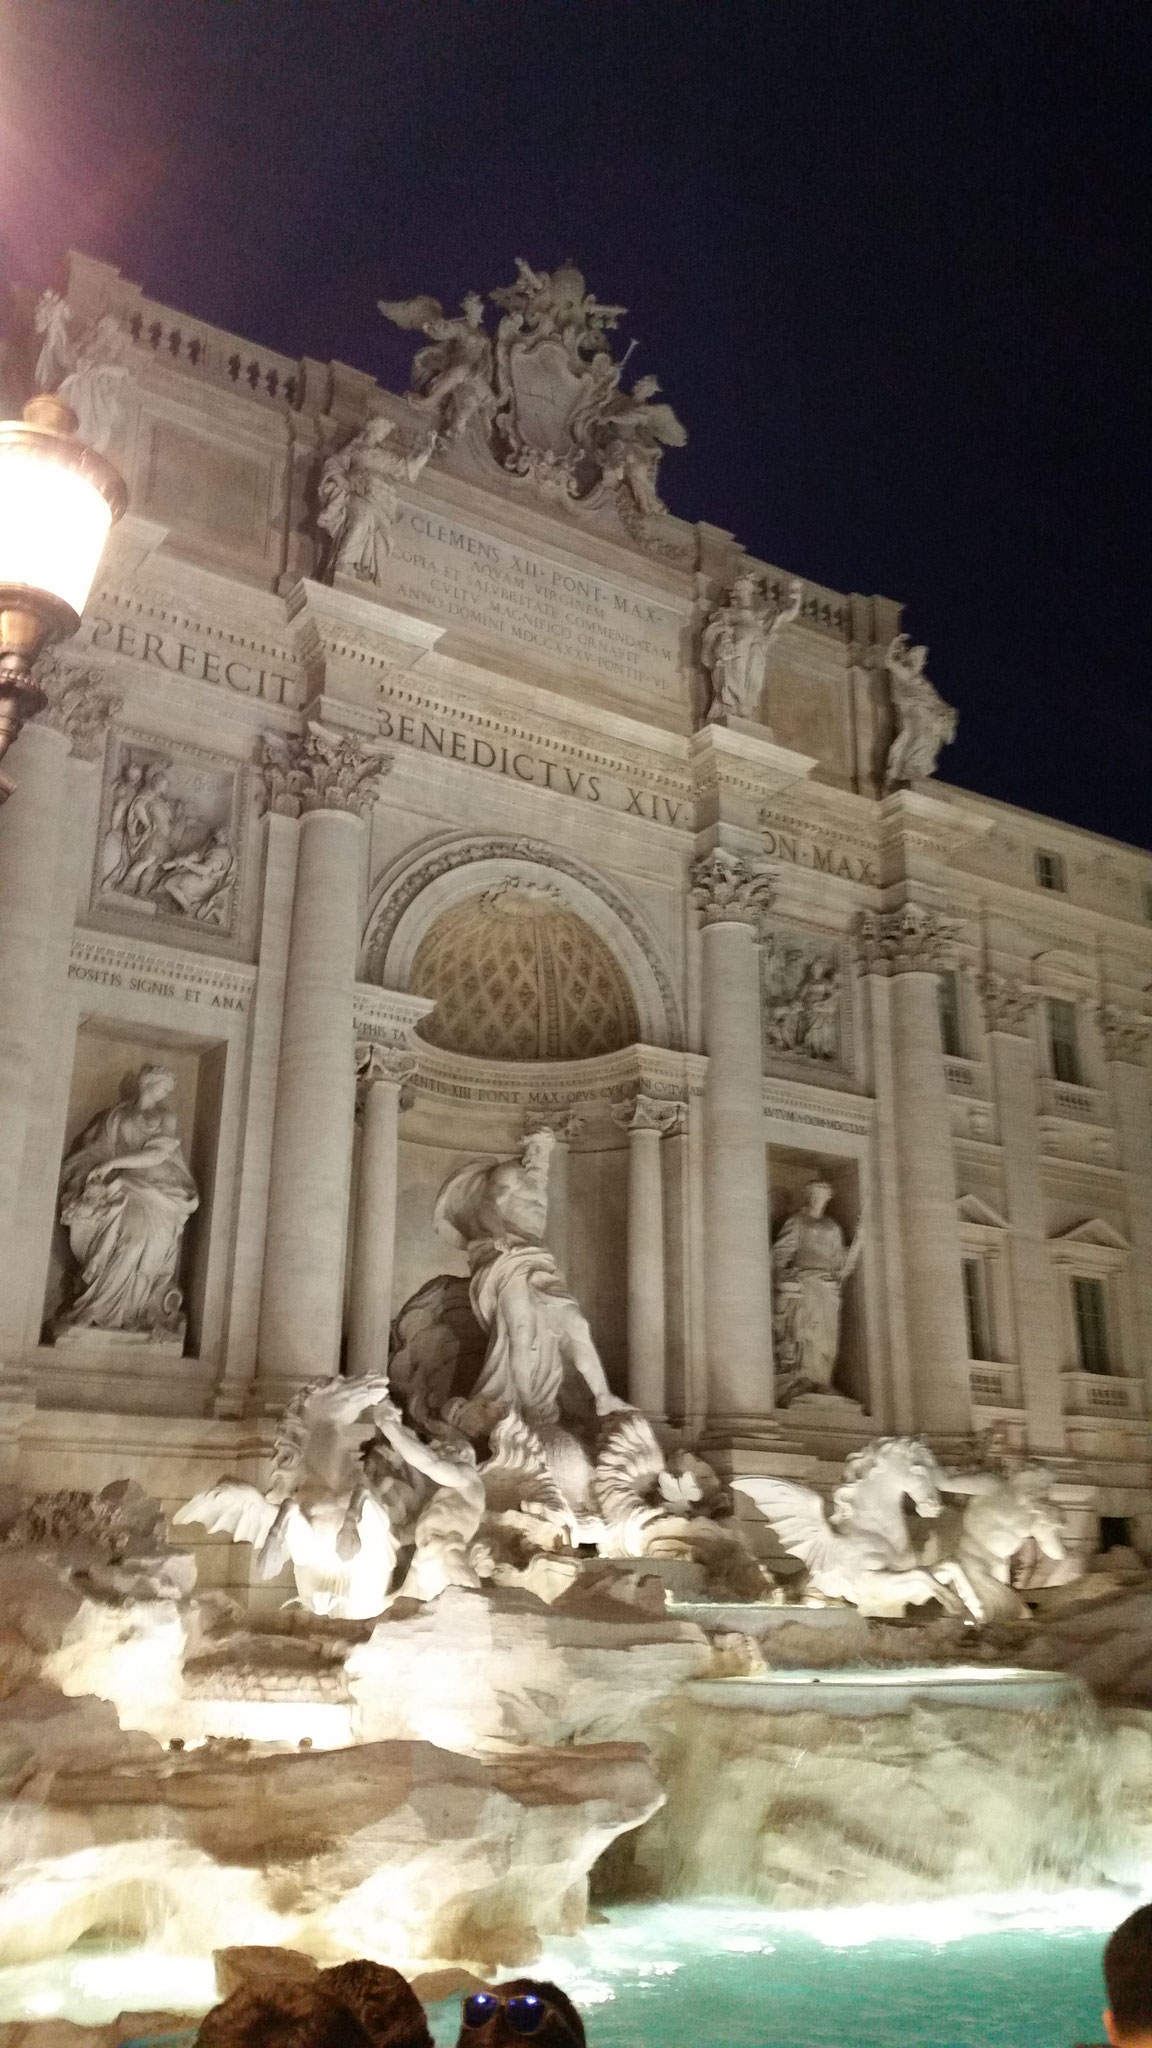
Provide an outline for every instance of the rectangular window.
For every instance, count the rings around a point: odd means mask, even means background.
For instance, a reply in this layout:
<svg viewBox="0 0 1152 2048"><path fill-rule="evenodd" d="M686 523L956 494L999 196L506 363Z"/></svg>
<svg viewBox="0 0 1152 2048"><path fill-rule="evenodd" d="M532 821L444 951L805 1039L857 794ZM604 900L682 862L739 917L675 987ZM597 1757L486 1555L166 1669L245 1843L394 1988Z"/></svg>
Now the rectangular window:
<svg viewBox="0 0 1152 2048"><path fill-rule="evenodd" d="M945 1056L959 1058L965 1057L963 1035L961 1025L960 993L957 972L950 970L938 974L938 1000L942 1046Z"/></svg>
<svg viewBox="0 0 1152 2048"><path fill-rule="evenodd" d="M1079 1370L1084 1373L1109 1374L1111 1370L1106 1307L1105 1283L1096 1277L1074 1276L1072 1282Z"/></svg>
<svg viewBox="0 0 1152 2048"><path fill-rule="evenodd" d="M1066 876L1065 863L1062 855L1051 851L1037 850L1035 856L1035 870L1037 883L1040 888L1066 894Z"/></svg>
<svg viewBox="0 0 1152 2048"><path fill-rule="evenodd" d="M1067 1000L1049 999L1047 1006L1049 1041L1052 1076L1058 1081L1074 1085L1081 1085L1081 1072L1078 1041L1076 1004Z"/></svg>
<svg viewBox="0 0 1152 2048"><path fill-rule="evenodd" d="M962 1269L968 1340L968 1355L971 1360L990 1360L992 1356L985 1286L984 1262L978 1258L965 1258L962 1262Z"/></svg>

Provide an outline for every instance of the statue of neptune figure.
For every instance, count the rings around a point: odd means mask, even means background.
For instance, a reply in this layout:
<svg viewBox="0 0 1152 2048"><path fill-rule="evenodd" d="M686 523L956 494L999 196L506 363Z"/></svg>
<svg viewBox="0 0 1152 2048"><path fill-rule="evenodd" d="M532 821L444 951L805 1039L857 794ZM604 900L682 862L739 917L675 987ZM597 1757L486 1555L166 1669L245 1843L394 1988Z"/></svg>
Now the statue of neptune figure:
<svg viewBox="0 0 1152 2048"><path fill-rule="evenodd" d="M470 1398L521 1415L534 1430L549 1430L559 1421L561 1385L568 1365L578 1372L591 1392L598 1416L628 1409L628 1404L611 1393L585 1316L559 1274L553 1254L541 1243L547 1217L549 1160L555 1137L547 1128L524 1139L519 1159L481 1161L460 1170L443 1183L434 1207L434 1224L442 1239L466 1251L471 1275L470 1298L475 1317L490 1336L484 1366Z"/></svg>

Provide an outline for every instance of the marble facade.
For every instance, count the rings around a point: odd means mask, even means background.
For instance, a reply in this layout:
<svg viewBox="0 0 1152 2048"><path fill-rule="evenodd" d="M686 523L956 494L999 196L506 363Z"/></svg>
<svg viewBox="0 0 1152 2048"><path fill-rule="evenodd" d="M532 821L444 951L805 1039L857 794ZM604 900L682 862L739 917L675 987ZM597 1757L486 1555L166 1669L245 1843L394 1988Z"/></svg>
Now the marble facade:
<svg viewBox="0 0 1152 2048"><path fill-rule="evenodd" d="M78 637L53 663L49 708L12 753L17 793L0 811L0 1445L26 1487L98 1486L129 1474L173 1507L227 1471L260 1485L283 1406L318 1376L385 1370L391 1317L432 1275L466 1265L435 1240L432 1197L453 1169L552 1129L548 1242L588 1317L611 1382L675 1442L699 1443L725 1475L819 1480L877 1435L922 1431L942 1458L990 1428L1053 1465L1075 1536L1090 1548L1101 1515L1152 1550L1152 857L938 782L893 775L909 708L893 700L896 603L830 591L749 556L721 527L678 521L654 492L659 450L676 448L675 415L612 382L609 315L562 274L521 273L490 343L425 300L388 303L435 337L409 403L348 366L290 361L151 301L109 267L75 256L65 301L76 333L118 335L109 448L131 490ZM59 1218L60 1165L81 1130L146 1063L174 1074L173 1117L199 1197L179 1249L184 1343L58 1343L53 1322L75 1276ZM839 1361L829 1395L780 1408L774 1394L771 1241L812 1180L832 1188L829 1214L860 1250L842 1288ZM718 685L736 659L723 623L741 586L758 636L747 689ZM209 1545L205 1582L247 1569L238 1550ZM371 520L348 508L366 474ZM563 417L544 402L569 377Z"/></svg>

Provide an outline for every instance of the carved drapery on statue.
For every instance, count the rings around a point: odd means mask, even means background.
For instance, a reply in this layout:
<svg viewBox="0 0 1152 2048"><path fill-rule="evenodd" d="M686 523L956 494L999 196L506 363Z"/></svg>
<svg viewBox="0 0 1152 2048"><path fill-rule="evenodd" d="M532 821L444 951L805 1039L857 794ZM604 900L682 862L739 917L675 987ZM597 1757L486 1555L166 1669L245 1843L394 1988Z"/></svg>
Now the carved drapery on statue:
<svg viewBox="0 0 1152 2048"><path fill-rule="evenodd" d="M56 1334L85 1328L119 1332L139 1338L183 1337L182 1295L176 1278L184 1229L199 1200L169 1104L176 1078L166 1069L148 1064L122 1082L121 1101L90 1121L64 1160L59 1217L67 1232L76 1269L70 1305L55 1319Z"/></svg>
<svg viewBox="0 0 1152 2048"><path fill-rule="evenodd" d="M330 583L339 573L373 585L380 583L381 562L391 551L391 530L398 513L397 485L415 481L435 450L437 435L429 429L405 445L393 421L378 416L323 461L317 492L317 524L327 540L319 575Z"/></svg>
<svg viewBox="0 0 1152 2048"><path fill-rule="evenodd" d="M729 716L751 721L759 717L763 700L770 645L779 631L798 617L803 600L803 584L794 578L786 601L780 601L763 580L748 571L735 579L726 600L712 611L705 626L701 644L701 659L711 681L711 698L705 722L724 722Z"/></svg>
<svg viewBox="0 0 1152 2048"><path fill-rule="evenodd" d="M510 474L530 480L545 496L566 504L593 506L614 498L623 525L640 544L657 552L680 552L681 543L656 487L663 449L685 445L686 432L669 406L656 400L660 388L654 376L641 377L629 391L622 385L623 362L614 361L609 340L626 308L601 304L587 291L583 275L569 262L552 273L537 272L518 257L516 282L487 295L500 314L494 336L485 328L482 296L468 294L457 317L446 316L438 301L423 294L404 301L380 301L380 310L396 325L426 334L429 343L414 358L408 403L433 422L437 436L445 443L457 442L470 430L481 435L490 455Z"/></svg>
<svg viewBox="0 0 1152 2048"><path fill-rule="evenodd" d="M896 634L887 649L886 666L898 729L888 753L885 772L885 789L890 790L933 777L941 749L955 739L958 721L958 712L944 701L924 673L928 647L912 644L907 634Z"/></svg>
<svg viewBox="0 0 1152 2048"><path fill-rule="evenodd" d="M116 316L107 312L91 323L81 321L61 296L51 290L43 293L36 307L35 329L42 339L35 371L36 390L53 392L77 414L79 438L100 453L106 453L121 427L128 386L132 379L132 338Z"/></svg>
<svg viewBox="0 0 1152 2048"><path fill-rule="evenodd" d="M784 1221L772 1247L773 1305L773 1340L777 1380L777 1406L787 1406L800 1397L832 1395L834 1374L838 1360L843 1289L855 1267L863 1244L863 1228L858 1229L849 1245L838 1222L826 1213L834 1191L828 1182L816 1178L807 1187L800 1207Z"/></svg>

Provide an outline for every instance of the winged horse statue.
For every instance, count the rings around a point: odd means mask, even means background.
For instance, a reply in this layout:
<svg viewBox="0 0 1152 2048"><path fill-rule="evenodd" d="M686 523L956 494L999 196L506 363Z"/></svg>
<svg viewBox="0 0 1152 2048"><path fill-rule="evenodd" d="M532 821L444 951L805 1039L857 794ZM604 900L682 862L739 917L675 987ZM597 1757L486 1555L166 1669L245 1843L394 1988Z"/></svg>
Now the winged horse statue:
<svg viewBox="0 0 1152 2048"><path fill-rule="evenodd" d="M731 1486L749 1496L774 1528L785 1549L808 1565L808 1590L827 1598L847 1601L867 1617L900 1619L908 1606L939 1600L949 1612L985 1619L983 1604L962 1565L947 1559L928 1567L918 1562L904 1514L903 1500L910 1499L920 1516L935 1519L945 1507L940 1493L948 1481L926 1444L910 1438L882 1438L847 1458L843 1482L836 1488L830 1513L820 1495L810 1488L770 1476L734 1476Z"/></svg>

